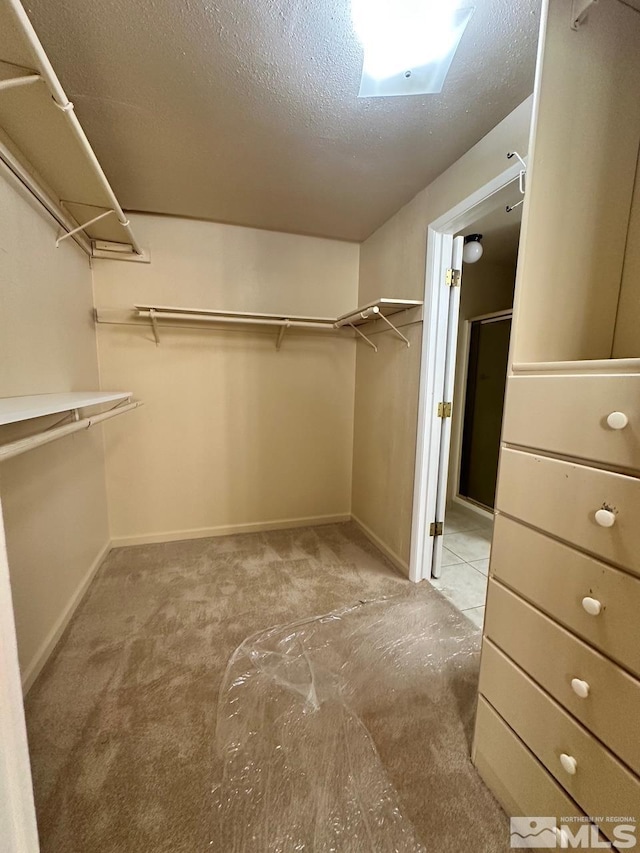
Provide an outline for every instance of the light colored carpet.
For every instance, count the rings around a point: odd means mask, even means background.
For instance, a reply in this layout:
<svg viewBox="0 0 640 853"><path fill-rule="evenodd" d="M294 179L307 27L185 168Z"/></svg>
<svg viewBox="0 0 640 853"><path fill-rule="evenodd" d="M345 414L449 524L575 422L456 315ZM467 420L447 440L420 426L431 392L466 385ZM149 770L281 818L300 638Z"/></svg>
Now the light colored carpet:
<svg viewBox="0 0 640 853"><path fill-rule="evenodd" d="M210 845L214 804L212 789L221 776L221 764L213 749L218 693L229 657L247 636L270 627L328 612L356 602L401 594L418 595L424 602L426 621L450 621L458 635L477 639L476 649L437 690L429 689L413 671L394 702L384 701L384 690L372 689L370 706L360 703L359 713L374 742L403 811L427 850L442 853L507 851L509 835L506 817L472 768L469 755L478 666L479 632L427 583L416 591L351 524L116 549L109 555L47 666L27 697L26 708L42 853L197 853L222 849L219 844Z"/></svg>

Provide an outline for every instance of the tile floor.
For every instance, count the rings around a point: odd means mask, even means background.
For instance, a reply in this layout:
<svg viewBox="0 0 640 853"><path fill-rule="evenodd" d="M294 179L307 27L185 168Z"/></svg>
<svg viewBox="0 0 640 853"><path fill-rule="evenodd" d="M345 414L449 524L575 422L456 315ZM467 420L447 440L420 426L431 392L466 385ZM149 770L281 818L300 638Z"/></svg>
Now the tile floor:
<svg viewBox="0 0 640 853"><path fill-rule="evenodd" d="M482 627L484 616L484 608L488 579L488 572L493 522L466 508L457 504L450 504L446 510L444 526L444 541L441 577L431 581L442 593L478 627Z"/></svg>

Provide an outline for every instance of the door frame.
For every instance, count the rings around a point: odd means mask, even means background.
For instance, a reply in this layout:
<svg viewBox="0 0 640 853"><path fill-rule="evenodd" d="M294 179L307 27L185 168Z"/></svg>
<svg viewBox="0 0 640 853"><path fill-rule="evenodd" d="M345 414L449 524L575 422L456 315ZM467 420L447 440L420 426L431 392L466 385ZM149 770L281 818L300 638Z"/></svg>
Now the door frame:
<svg viewBox="0 0 640 853"><path fill-rule="evenodd" d="M37 853L39 848L30 763L28 749L22 689L19 667L13 607L1 503L0 505L0 837L4 841L6 853Z"/></svg>
<svg viewBox="0 0 640 853"><path fill-rule="evenodd" d="M464 321L461 338L461 353L463 357L462 368L460 379L461 383L460 392L457 400L455 393L453 403L459 413L454 428L452 423L452 432L451 447L452 473L454 481L454 489L452 493L452 501L468 507L469 503L459 492L464 420L467 399L467 384L472 323L483 321L499 322L513 316L513 309L509 308L501 311L493 312L469 318ZM488 518L492 517L489 512L478 507L473 506L469 507Z"/></svg>
<svg viewBox="0 0 640 853"><path fill-rule="evenodd" d="M453 235L472 225L478 219L498 206L496 195L511 185L517 186L522 166L518 163L508 168L431 223L427 230L427 241L420 376L410 564L410 581L417 582L430 577L433 560L434 538L429 535L429 524L436 519L436 501L440 472L439 458L442 433L442 419L437 416L438 390L444 387L445 365L445 351L449 318L449 289L445 282L452 255Z"/></svg>

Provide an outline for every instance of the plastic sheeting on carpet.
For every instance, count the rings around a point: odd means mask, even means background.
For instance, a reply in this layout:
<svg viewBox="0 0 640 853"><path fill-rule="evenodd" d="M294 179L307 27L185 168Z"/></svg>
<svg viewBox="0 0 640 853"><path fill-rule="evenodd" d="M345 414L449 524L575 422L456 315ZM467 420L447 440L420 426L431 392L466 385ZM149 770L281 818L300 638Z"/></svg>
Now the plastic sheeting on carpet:
<svg viewBox="0 0 640 853"><path fill-rule="evenodd" d="M477 659L480 633L456 611L431 606L430 597L418 593L360 604L328 614L261 632L246 639L231 657L220 692L215 746L223 765L223 778L214 788L214 813L210 849L230 853L293 853L298 850L319 853L421 853L425 850L401 806L366 723L405 699L410 684L413 702L437 702L447 690L455 698L457 673L464 680L471 658Z"/></svg>

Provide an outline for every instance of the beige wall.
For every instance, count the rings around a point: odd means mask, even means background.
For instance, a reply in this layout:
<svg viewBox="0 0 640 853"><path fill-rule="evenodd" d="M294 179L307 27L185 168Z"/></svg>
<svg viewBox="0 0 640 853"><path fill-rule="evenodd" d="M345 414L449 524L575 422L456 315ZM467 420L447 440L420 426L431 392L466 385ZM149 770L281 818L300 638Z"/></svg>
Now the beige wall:
<svg viewBox="0 0 640 853"><path fill-rule="evenodd" d="M107 434L107 475L112 536L116 544L214 534L273 524L289 525L350 515L355 357L355 342L348 336L287 333L280 351L275 350L275 331L163 329L159 348L147 327L101 325L97 328L102 387L130 388L145 404L134 416L115 423ZM131 217L140 242L151 251L151 265L96 261L93 269L96 306L128 310L136 303L337 317L356 306L359 245L189 220L144 215Z"/></svg>
<svg viewBox="0 0 640 853"><path fill-rule="evenodd" d="M410 327L411 349L404 348L387 333L376 337L381 349L377 354L364 345L358 347L354 436L353 513L395 557L398 564L409 567L416 439L421 328L418 324ZM508 164L505 154L515 149L522 154L527 152L531 102L529 98L458 161L379 229L361 246L359 300L361 304L380 296L423 300L424 292L426 241L428 225L504 170Z"/></svg>
<svg viewBox="0 0 640 853"><path fill-rule="evenodd" d="M472 318L512 308L516 269L514 264L493 264L485 255L478 263L464 266L461 292L455 382L452 417L452 437L447 492L450 500L457 492L456 478L462 432L464 381L467 353L465 346L464 331L465 322Z"/></svg>
<svg viewBox="0 0 640 853"><path fill-rule="evenodd" d="M640 357L640 199L640 158L636 171L635 184L628 230L625 255L614 336L612 354L614 358L635 358Z"/></svg>
<svg viewBox="0 0 640 853"><path fill-rule="evenodd" d="M100 426L87 433L79 433L1 464L0 478L22 678L30 679L48 653L76 599L108 543L108 532L102 430ZM55 248L57 232L50 219L0 176L0 279L2 283L0 322L0 397L98 388L96 346L91 314L92 306L91 275L88 259L71 240ZM0 443L56 422L56 416L26 426L0 427Z"/></svg>

